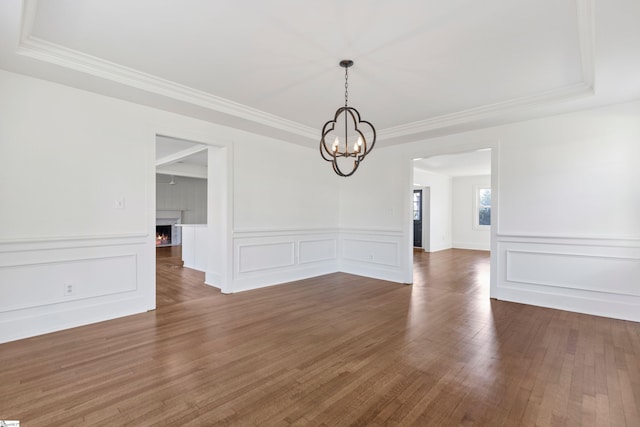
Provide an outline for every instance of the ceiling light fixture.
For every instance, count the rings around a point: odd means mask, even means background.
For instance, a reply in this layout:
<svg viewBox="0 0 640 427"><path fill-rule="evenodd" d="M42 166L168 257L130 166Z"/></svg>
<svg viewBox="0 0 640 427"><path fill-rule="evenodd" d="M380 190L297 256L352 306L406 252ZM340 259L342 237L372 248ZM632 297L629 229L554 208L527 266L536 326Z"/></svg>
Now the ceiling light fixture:
<svg viewBox="0 0 640 427"><path fill-rule="evenodd" d="M345 105L337 110L333 119L326 122L322 130L322 137L320 143L320 151L323 158L331 163L336 174L345 177L351 176L357 169L360 163L372 149L376 141L376 130L370 122L362 120L358 111L352 107L348 107L348 69L355 63L351 60L343 60L338 64L345 69ZM353 162L352 169L346 173L341 170L338 159L353 157ZM372 135L372 139L368 142L363 131L358 127L364 124L370 128L369 134ZM342 123L340 119L340 115L344 115L344 129L341 129ZM338 136L344 130L344 140L341 142ZM351 151L349 145L349 140L354 141ZM355 134L349 138L349 132L355 132ZM327 141L332 141L331 147L327 143ZM349 118L351 118L351 128L349 122Z"/></svg>

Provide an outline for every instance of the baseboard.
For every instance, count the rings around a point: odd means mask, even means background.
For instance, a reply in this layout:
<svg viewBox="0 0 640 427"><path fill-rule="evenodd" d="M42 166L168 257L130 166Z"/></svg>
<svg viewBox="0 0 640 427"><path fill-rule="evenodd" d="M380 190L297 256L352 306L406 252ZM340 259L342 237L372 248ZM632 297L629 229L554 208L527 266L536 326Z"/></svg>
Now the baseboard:
<svg viewBox="0 0 640 427"><path fill-rule="evenodd" d="M602 293L588 297L574 295L560 294L549 292L536 292L529 290L523 290L507 288L500 288L496 299L504 301L519 303L573 312L636 322L640 322L640 298L626 296L622 298L618 296L609 295Z"/></svg>
<svg viewBox="0 0 640 427"><path fill-rule="evenodd" d="M490 249L490 244L488 241L486 244L482 243L468 242L453 242L453 248L458 249L476 250L489 251Z"/></svg>
<svg viewBox="0 0 640 427"><path fill-rule="evenodd" d="M156 307L150 306L143 296L130 299L120 299L104 303L99 303L92 305L85 304L71 308L50 307L48 313L43 313L41 308L36 312L17 318L10 318L0 322L0 343L8 342L86 325L114 319L125 316L144 313Z"/></svg>
<svg viewBox="0 0 640 427"><path fill-rule="evenodd" d="M273 286L333 273L338 272L336 261L332 261L316 265L284 269L281 271L271 271L267 273L253 276L238 278L234 279L230 289L234 292L239 292Z"/></svg>
<svg viewBox="0 0 640 427"><path fill-rule="evenodd" d="M342 260L340 267L340 271L346 273L361 276L398 283L407 283L399 267L395 268L391 267L387 268L375 264L367 265L363 263L353 262L345 260Z"/></svg>

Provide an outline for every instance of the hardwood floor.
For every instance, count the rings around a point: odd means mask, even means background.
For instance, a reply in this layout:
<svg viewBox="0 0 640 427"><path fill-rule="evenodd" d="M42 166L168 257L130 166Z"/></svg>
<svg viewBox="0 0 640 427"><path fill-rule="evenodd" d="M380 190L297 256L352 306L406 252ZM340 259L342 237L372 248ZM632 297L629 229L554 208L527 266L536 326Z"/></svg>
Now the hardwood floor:
<svg viewBox="0 0 640 427"><path fill-rule="evenodd" d="M24 426L79 425L281 426L296 425L400 425L437 426L460 425L513 426L591 425L640 426L640 324L492 300L488 298L489 253L477 251L449 250L432 254L416 253L414 285L409 286L338 273L278 286L226 296L202 284L203 274L158 263L158 310L151 312L0 345L0 419L20 419Z"/></svg>

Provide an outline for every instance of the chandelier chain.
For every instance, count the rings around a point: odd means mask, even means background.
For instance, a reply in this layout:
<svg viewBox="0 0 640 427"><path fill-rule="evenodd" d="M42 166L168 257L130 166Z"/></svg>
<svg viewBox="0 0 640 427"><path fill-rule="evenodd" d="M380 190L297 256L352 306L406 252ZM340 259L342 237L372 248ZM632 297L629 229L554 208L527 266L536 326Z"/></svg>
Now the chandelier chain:
<svg viewBox="0 0 640 427"><path fill-rule="evenodd" d="M348 68L345 68L345 107L347 107L348 101Z"/></svg>

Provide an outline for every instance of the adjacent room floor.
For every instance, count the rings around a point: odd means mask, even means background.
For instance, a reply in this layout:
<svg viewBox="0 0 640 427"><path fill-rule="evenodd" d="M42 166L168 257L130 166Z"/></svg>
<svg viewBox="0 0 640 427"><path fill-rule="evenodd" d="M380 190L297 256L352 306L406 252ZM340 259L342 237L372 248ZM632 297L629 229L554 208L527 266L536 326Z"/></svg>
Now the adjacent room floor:
<svg viewBox="0 0 640 427"><path fill-rule="evenodd" d="M304 425L411 425L428 426L465 425L507 426L528 425L640 425L640 324L492 300L488 299L489 253L479 251L449 250L431 254L415 253L415 284L409 286L340 273L227 296L202 284L203 274L166 262L158 262L158 310L151 312L0 345L0 419L18 419L28 426L73 425L248 425L271 426Z"/></svg>

